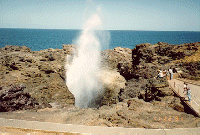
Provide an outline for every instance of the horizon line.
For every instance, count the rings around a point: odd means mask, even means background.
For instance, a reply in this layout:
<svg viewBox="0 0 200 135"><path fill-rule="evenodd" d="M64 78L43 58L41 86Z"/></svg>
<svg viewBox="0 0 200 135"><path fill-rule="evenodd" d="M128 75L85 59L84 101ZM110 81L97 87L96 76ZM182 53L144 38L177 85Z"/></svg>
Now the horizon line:
<svg viewBox="0 0 200 135"><path fill-rule="evenodd" d="M200 32L200 30L135 30L121 29L103 29L106 31L181 31L185 32L183 31L194 32ZM39 29L44 30L84 30L82 29L69 29L55 28L1 28L0 26L0 29L36 29L41 30Z"/></svg>

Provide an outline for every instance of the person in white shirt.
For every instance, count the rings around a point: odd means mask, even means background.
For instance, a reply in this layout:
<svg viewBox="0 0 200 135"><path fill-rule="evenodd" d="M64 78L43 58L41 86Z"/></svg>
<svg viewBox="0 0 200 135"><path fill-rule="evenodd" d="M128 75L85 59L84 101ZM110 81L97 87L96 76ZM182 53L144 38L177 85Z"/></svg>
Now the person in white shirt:
<svg viewBox="0 0 200 135"><path fill-rule="evenodd" d="M173 77L173 72L171 68L169 69L170 77L170 81Z"/></svg>
<svg viewBox="0 0 200 135"><path fill-rule="evenodd" d="M163 72L164 71L160 70L159 75L160 78L163 78Z"/></svg>
<svg viewBox="0 0 200 135"><path fill-rule="evenodd" d="M187 84L188 83L184 82L184 87L183 85L184 91L183 90L184 95L185 100L187 96Z"/></svg>

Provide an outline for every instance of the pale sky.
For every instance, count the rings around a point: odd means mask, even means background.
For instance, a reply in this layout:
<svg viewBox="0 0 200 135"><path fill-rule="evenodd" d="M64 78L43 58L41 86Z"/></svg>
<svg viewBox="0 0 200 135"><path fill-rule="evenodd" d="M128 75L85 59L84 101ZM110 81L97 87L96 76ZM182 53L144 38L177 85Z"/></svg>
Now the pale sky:
<svg viewBox="0 0 200 135"><path fill-rule="evenodd" d="M92 0L0 0L0 28L26 28L49 29L81 29L85 18L87 9L92 8L101 7L102 12L104 29L107 30L146 30L169 31L200 31L200 0L93 0L93 7L89 4Z"/></svg>

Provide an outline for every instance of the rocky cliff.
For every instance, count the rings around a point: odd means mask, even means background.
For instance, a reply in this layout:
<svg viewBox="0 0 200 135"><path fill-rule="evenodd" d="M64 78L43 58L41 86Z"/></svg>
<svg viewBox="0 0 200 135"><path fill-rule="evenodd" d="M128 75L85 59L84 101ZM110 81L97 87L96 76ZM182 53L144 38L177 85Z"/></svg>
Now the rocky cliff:
<svg viewBox="0 0 200 135"><path fill-rule="evenodd" d="M124 100L137 97L149 102L152 101L161 101L173 95L172 91L168 88L168 84L166 78L156 78L158 70L178 67L183 70L182 76L192 76L198 78L199 76L199 60L187 62L182 61L186 58L189 59L190 56L195 56L198 54L200 43L192 43L180 45L170 45L166 43L157 42L159 43L153 45L148 43L138 45L132 49L118 47L111 50L106 50L101 52L102 59L101 63L102 71L102 80L106 80L103 78L109 78L106 83L104 96L102 100L101 105L117 103ZM4 91L13 85L19 85L23 84L25 87L23 91L29 93L38 103L40 108L49 107L53 104L58 104L63 107L70 104L74 104L74 98L68 89L65 83L65 71L66 55L70 56L77 55L77 47L74 45L63 45L63 49L50 49L38 51L33 51L29 48L24 46L6 46L0 49L0 56L1 70L0 74L1 84L1 91ZM117 70L126 80L126 81L117 74ZM117 78L121 78L117 82Z"/></svg>
<svg viewBox="0 0 200 135"><path fill-rule="evenodd" d="M184 113L184 108L179 98L175 97L173 92L168 86L167 78L157 78L158 70L166 70L170 67L175 69L179 67L182 71L181 76L189 78L198 79L200 75L199 69L199 57L200 43L191 43L180 45L171 45L159 42L153 45L148 43L138 45L132 49L118 47L111 50L106 50L101 52L101 77L105 89L98 108L87 108L83 109L74 107L74 97L68 89L65 82L67 69L65 69L66 59L67 55L71 57L78 54L76 45L63 45L63 49L50 49L38 51L33 51L29 48L24 46L6 46L0 49L0 106L0 111L10 111L26 109L34 109L38 111L34 116L35 120L77 124L93 125L114 126L134 127L155 128L191 127L200 126L200 119L188 114ZM56 115L51 112L43 113L42 108L51 108L56 109ZM11 117L4 114L0 114L4 117L11 118L16 117L13 112ZM28 120L29 113L26 112ZM32 117L33 113L30 113L30 117ZM41 119L39 115L44 116ZM22 115L17 114L17 117Z"/></svg>
<svg viewBox="0 0 200 135"><path fill-rule="evenodd" d="M167 79L165 78L157 78L158 72L160 70L168 70L171 66L176 72L176 68L180 68L183 72L181 72L180 76L183 77L191 78L191 76L198 78L200 77L199 70L199 59L196 59L196 61L184 62L183 59L192 57L197 55L199 51L200 43L192 43L180 45L171 45L164 43L159 42L153 45L148 43L144 44L140 44L136 46L137 47L132 49L132 61L119 62L117 67L121 75L125 77L127 81L126 88L119 94L125 96L122 98L129 98L138 97L143 99L146 101L151 101L155 100L160 102L162 98L169 96L173 96L173 92L169 89Z"/></svg>
<svg viewBox="0 0 200 135"><path fill-rule="evenodd" d="M29 48L24 46L6 46L0 49L0 63L1 69L0 76L0 80L1 91L5 91L7 89L12 85L19 85L23 84L25 86L23 91L29 93L32 98L36 99L39 105L39 108L50 107L52 103L58 104L62 106L65 106L69 104L74 104L74 97L69 91L65 83L65 71L64 67L65 61L65 54L69 53L67 49L50 49L38 51L33 51Z"/></svg>

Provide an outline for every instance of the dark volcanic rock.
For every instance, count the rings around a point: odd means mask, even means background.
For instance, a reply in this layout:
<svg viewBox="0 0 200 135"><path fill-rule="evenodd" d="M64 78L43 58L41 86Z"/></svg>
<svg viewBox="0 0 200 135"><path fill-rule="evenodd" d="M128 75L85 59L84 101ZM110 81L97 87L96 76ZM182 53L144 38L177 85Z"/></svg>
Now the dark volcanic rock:
<svg viewBox="0 0 200 135"><path fill-rule="evenodd" d="M0 59L0 69L1 67L0 76L0 80L1 78L0 84L3 90L11 85L16 85L25 84L26 88L23 92L29 93L33 98L37 100L41 107L50 107L49 103L54 103L58 104L63 107L69 104L74 104L74 97L69 91L66 85L65 80L65 73L66 71L64 67L65 65L65 52L60 49L50 49L38 51L31 51L30 48L23 46L6 46L1 48Z"/></svg>
<svg viewBox="0 0 200 135"><path fill-rule="evenodd" d="M170 67L175 68L179 66L171 64L174 60L182 59L183 57L192 55L199 47L198 43L192 43L180 45L171 45L167 43L158 42L158 43L154 45L147 43L136 45L136 48L134 48L130 51L119 47L112 50L106 50L102 52L103 62L102 60L103 65L107 65L111 68L117 68L119 73L127 80L125 88L120 89L118 94L118 98L119 102L124 101L122 100L138 97L144 100L149 102L160 101L162 102L163 98L170 96L174 97L174 93L172 91L168 86L167 78L157 78L158 72L160 70L166 70ZM194 65L194 66L190 67L185 66L185 68L192 69L196 69L199 67ZM185 72L186 75L193 73ZM197 70L193 70L195 75ZM178 104L183 107L180 103ZM175 107L170 106L173 108ZM115 103L117 102L112 102Z"/></svg>
<svg viewBox="0 0 200 135"><path fill-rule="evenodd" d="M102 66L107 66L114 69L115 68L117 68L119 64L124 63L128 64L132 64L132 53L131 49L127 48L124 48L118 47L116 48L115 48L112 50L109 49L101 52L102 60Z"/></svg>
<svg viewBox="0 0 200 135"><path fill-rule="evenodd" d="M12 87L6 90L1 90L0 95L0 112L12 111L26 109L32 109L37 107L38 108L39 103L33 98L32 98L30 94L23 91L25 87L26 86L20 85L16 85L14 86L10 86Z"/></svg>
<svg viewBox="0 0 200 135"><path fill-rule="evenodd" d="M166 78L157 78L158 70L167 70L169 67L169 63L170 63L174 60L180 59L186 56L189 56L193 54L197 49L199 45L197 43L178 45L170 45L167 43L158 42L157 44L153 45L152 45L148 43L136 45L136 48L133 48L132 53L132 64L120 63L118 65L119 72L127 79L126 87L119 93L119 97L120 101L138 96L139 98L144 99L144 100L149 102L156 101L161 101L164 97L168 96L172 96L174 95L172 91L168 86L168 83ZM197 63L197 64L193 66L192 67L191 64L187 64L191 66L185 66L186 70L188 68L191 72L187 74L196 74L198 62ZM183 107L180 103L175 106ZM176 68L176 65L173 65L172 68ZM174 109L178 107L170 106ZM192 71L194 72L196 73L192 73ZM179 110L181 109L176 109Z"/></svg>
<svg viewBox="0 0 200 135"><path fill-rule="evenodd" d="M191 43L180 45L170 45L166 43L158 42L158 46L155 47L155 51L158 55L163 56L171 57L171 58L175 60L176 59L180 59L186 56L190 56L191 55L197 50L198 50L198 45L197 41L196 43Z"/></svg>
<svg viewBox="0 0 200 135"><path fill-rule="evenodd" d="M54 73L55 71L54 70L50 65L50 64L43 62L42 64L38 66L38 69L45 72L47 74Z"/></svg>
<svg viewBox="0 0 200 135"><path fill-rule="evenodd" d="M117 66L118 69L120 74L127 80L134 78L133 77L133 72L132 63L128 62L119 62Z"/></svg>
<svg viewBox="0 0 200 135"><path fill-rule="evenodd" d="M181 68L183 72L182 71L181 75L183 78L196 79L194 78L200 79L200 61L193 61L195 62L191 62L187 63L188 62L184 63L180 63L179 65Z"/></svg>
<svg viewBox="0 0 200 135"><path fill-rule="evenodd" d="M13 52L20 52L18 51L23 52L31 52L31 49L25 46L17 46L11 45L7 45L4 47L0 48L0 52L5 53L6 53L10 52L8 53Z"/></svg>
<svg viewBox="0 0 200 135"><path fill-rule="evenodd" d="M166 43L159 42L158 44L152 45L148 43L137 45L136 48L131 49L118 47L111 50L106 50L101 52L101 68L116 69L126 80L126 86L124 87L113 88L105 87L107 88L104 92L104 96L100 105L109 105L116 104L127 99L138 97L149 102L164 102L161 100L167 100L167 97L173 97L172 91L168 87L167 79L157 78L158 70L168 69L170 65L174 68L182 64L172 64L173 60L177 60L186 56L190 56L198 50L199 43L186 44L180 45L170 45ZM49 103L53 104L56 103L63 107L69 104L74 104L74 97L68 89L65 82L66 78L65 73L66 56L72 59L73 55L77 55L77 47L74 45L63 45L63 49L50 49L38 51L31 51L30 48L23 46L22 47L16 46L7 46L0 49L0 66L1 70L0 74L1 84L1 90L13 84L25 84L26 86L25 92L29 93L32 97L36 99L41 106L47 107ZM199 68L199 63L197 62L192 65L184 63L185 71L184 69L185 76L189 74L193 75L198 74L198 70L193 70Z"/></svg>
<svg viewBox="0 0 200 135"><path fill-rule="evenodd" d="M116 48L112 49L114 50L108 50L110 49L101 52L102 59L102 63L101 65L102 67L106 67L106 66L112 69L118 69L119 73L127 80L131 79L132 77L133 79L132 74L132 50L127 48L124 48L118 47Z"/></svg>
<svg viewBox="0 0 200 135"><path fill-rule="evenodd" d="M74 105L74 97L66 85L65 78L65 72L66 56L70 58L74 55L78 55L76 46L72 45L63 45L63 49L50 49L38 51L31 51L28 47L7 46L0 49L0 111L11 111L23 109L40 108L46 108L33 113L33 111L28 111L21 113L10 112L5 114L0 112L1 117L11 114L10 118L24 118L28 120L32 120L43 121L47 121L71 124L77 124L95 126L105 126L145 128L174 128L199 127L200 119L191 115L184 113L184 108L178 97L175 97L173 92L168 86L167 78L157 78L158 70L168 69L170 67L174 68L185 64L183 69L184 73L193 75L198 74L199 62L193 62L194 66L190 67L191 63L182 63L174 64L174 61L187 56L193 55L199 45L195 43L190 44L178 45L177 46L159 42L153 45L147 43L138 45L134 49L130 49L118 47L112 50L106 50L101 52L102 59L101 64L102 70L100 74L103 84L102 97L97 100L100 105L96 108L76 108ZM9 90L8 88L12 84L17 84ZM25 88L18 84L26 84Z"/></svg>

